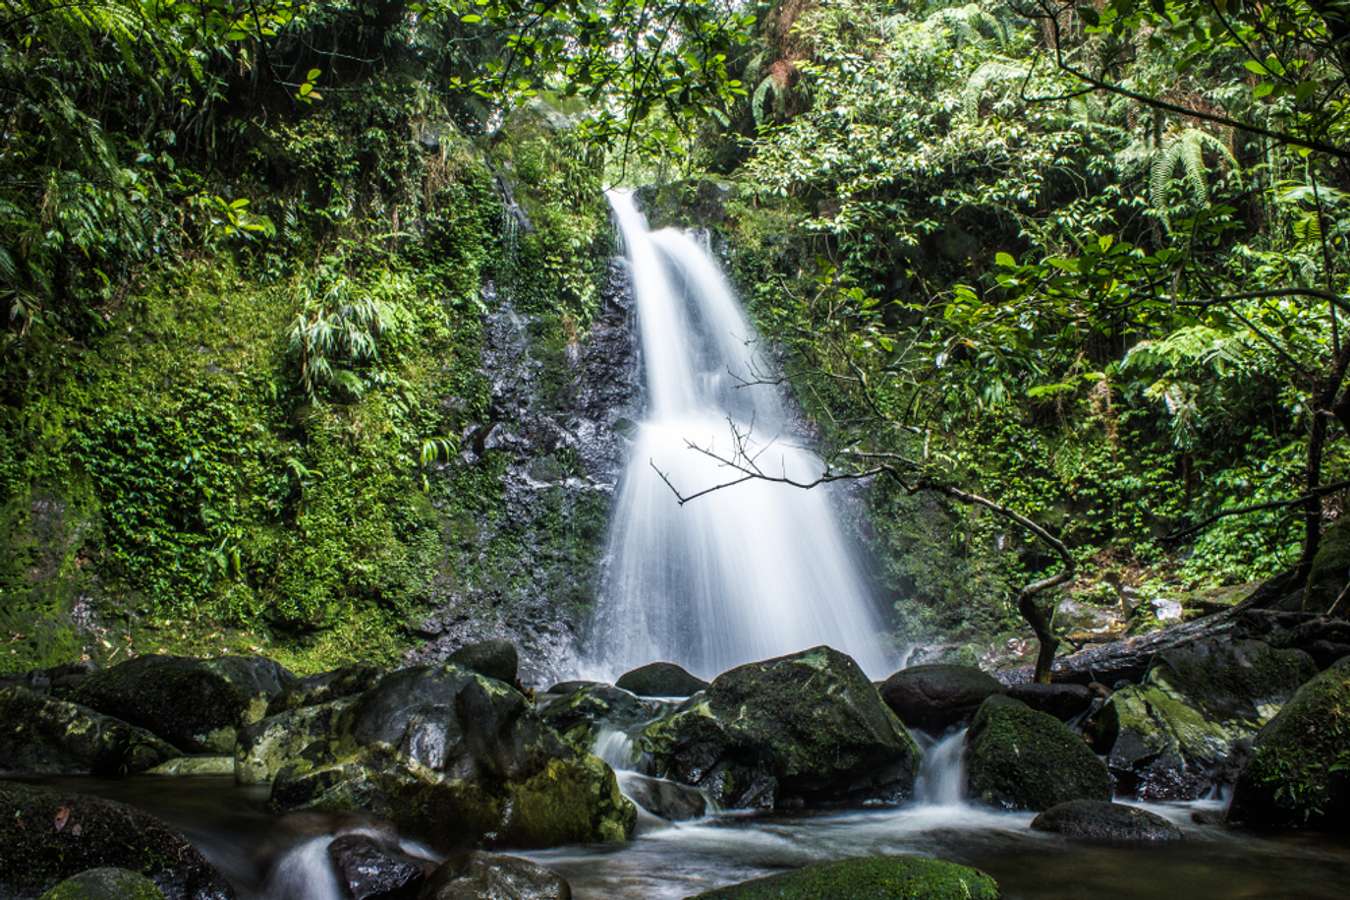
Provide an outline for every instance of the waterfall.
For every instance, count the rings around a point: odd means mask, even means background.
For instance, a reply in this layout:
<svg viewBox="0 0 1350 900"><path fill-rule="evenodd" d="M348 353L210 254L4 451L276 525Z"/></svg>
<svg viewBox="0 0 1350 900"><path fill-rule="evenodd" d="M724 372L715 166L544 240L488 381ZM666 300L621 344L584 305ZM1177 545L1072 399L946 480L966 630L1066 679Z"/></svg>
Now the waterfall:
<svg viewBox="0 0 1350 900"><path fill-rule="evenodd" d="M967 730L963 728L936 740L924 751L915 788L916 799L922 803L938 806L957 806L963 803L965 782L964 761L964 749Z"/></svg>
<svg viewBox="0 0 1350 900"><path fill-rule="evenodd" d="M736 665L826 644L851 655L873 677L885 676L894 665L880 641L878 617L837 520L828 488L803 489L756 480L715 491L681 507L663 475L685 496L734 479L739 474L689 444L728 457L736 451L732 428L750 436L745 445L764 472L810 481L823 471L820 459L794 441L789 404L773 381L773 367L757 352L754 332L724 275L707 249L687 233L669 229L651 232L629 192L612 191L609 197L625 249L637 306L647 402L646 418L635 431L631 454L616 495L600 595L590 637L589 655L595 668L614 674L654 660L670 660L708 679Z"/></svg>

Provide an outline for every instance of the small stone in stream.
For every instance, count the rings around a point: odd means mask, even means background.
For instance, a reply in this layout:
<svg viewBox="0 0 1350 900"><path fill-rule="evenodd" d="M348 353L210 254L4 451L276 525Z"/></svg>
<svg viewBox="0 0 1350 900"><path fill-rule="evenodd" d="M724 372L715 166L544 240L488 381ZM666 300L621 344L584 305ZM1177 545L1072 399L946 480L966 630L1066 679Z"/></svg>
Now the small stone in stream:
<svg viewBox="0 0 1350 900"><path fill-rule="evenodd" d="M119 776L141 772L182 754L177 749L151 732L77 704L67 702L17 686L0 689L0 771L52 774Z"/></svg>
<svg viewBox="0 0 1350 900"><path fill-rule="evenodd" d="M640 696L685 698L707 688L709 683L693 675L678 665L670 662L653 662L625 673L615 682L616 686L629 691Z"/></svg>
<svg viewBox="0 0 1350 900"><path fill-rule="evenodd" d="M1055 717L1031 709L1022 702L997 694L984 701L976 715L967 736L966 760L970 798L1007 809L1044 810L1070 799L1110 800L1112 784L1106 766L1078 736Z"/></svg>
<svg viewBox="0 0 1350 900"><path fill-rule="evenodd" d="M1108 842L1155 842L1179 840L1183 835L1177 826L1157 814L1132 806L1104 801L1076 800L1059 804L1039 814L1031 823L1032 829L1057 833L1073 839Z"/></svg>
<svg viewBox="0 0 1350 900"><path fill-rule="evenodd" d="M1091 706L1094 696L1092 689L1085 685L1061 683L1044 684L1032 682L1010 686L1007 690L1008 696L1023 702L1033 709L1050 714L1063 721L1067 721L1084 712Z"/></svg>
<svg viewBox="0 0 1350 900"><path fill-rule="evenodd" d="M517 682L518 664L518 655L515 646L509 641L501 639L491 639L462 646L448 656L446 661L513 686Z"/></svg>
<svg viewBox="0 0 1350 900"><path fill-rule="evenodd" d="M424 863L405 854L397 847L364 834L349 834L337 837L329 844L328 854L340 883L345 887L346 895L354 900L414 900L425 878Z"/></svg>
<svg viewBox="0 0 1350 900"><path fill-rule="evenodd" d="M113 867L138 871L151 879L170 900L227 900L235 895L225 880L184 837L150 815L125 804L68 791L37 787L13 782L0 782L0 897L34 897L59 882L92 868Z"/></svg>
<svg viewBox="0 0 1350 900"><path fill-rule="evenodd" d="M568 883L563 877L545 867L525 859L505 855L475 851L453 855L431 874L419 900L567 900L571 900L572 892Z"/></svg>
<svg viewBox="0 0 1350 900"><path fill-rule="evenodd" d="M689 900L832 900L846 898L850 900L1000 900L998 884L988 875L976 869L942 860L911 856L879 856L848 859L807 866L797 870L728 886L700 894Z"/></svg>
<svg viewBox="0 0 1350 900"><path fill-rule="evenodd" d="M910 667L893 674L879 688L882 698L906 726L937 732L969 720L986 697L1003 692L1004 688L996 679L974 667L948 664L930 664Z"/></svg>
<svg viewBox="0 0 1350 900"><path fill-rule="evenodd" d="M698 790L669 780L654 778L630 772L624 772L618 776L625 795L643 809L668 821L684 821L703 817L707 812L706 800Z"/></svg>
<svg viewBox="0 0 1350 900"><path fill-rule="evenodd" d="M165 895L154 882L139 873L119 868L97 868L84 871L63 881L43 894L39 900L165 900Z"/></svg>

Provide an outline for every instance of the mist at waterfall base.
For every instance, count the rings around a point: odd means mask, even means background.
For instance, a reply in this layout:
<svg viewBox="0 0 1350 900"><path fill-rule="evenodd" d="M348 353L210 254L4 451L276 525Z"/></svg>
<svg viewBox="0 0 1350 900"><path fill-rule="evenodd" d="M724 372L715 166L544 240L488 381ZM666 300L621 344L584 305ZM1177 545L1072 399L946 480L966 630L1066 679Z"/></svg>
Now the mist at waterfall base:
<svg viewBox="0 0 1350 900"><path fill-rule="evenodd" d="M657 659L675 662L706 679L735 666L826 644L851 655L871 677L884 677L897 666L880 639L881 628L871 597L838 520L828 486L807 490L753 478L680 505L675 490L685 497L743 477L724 462L744 450L764 473L809 483L820 475L824 466L793 431L789 405L773 378L774 368L756 351L755 332L711 253L690 234L669 228L650 232L629 191L608 193L623 244L635 294L647 405L645 418L637 427L614 503L605 567L583 668L608 678Z"/></svg>

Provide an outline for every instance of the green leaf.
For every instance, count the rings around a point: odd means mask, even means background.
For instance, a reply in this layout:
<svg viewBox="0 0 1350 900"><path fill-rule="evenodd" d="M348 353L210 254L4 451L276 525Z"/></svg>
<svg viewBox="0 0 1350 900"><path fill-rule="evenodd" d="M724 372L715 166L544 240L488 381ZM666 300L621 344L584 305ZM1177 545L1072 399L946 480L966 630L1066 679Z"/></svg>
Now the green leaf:
<svg viewBox="0 0 1350 900"><path fill-rule="evenodd" d="M995 257L995 263L1000 266L1007 268L1013 268L1017 266L1016 261L1012 255L1003 251L999 251Z"/></svg>

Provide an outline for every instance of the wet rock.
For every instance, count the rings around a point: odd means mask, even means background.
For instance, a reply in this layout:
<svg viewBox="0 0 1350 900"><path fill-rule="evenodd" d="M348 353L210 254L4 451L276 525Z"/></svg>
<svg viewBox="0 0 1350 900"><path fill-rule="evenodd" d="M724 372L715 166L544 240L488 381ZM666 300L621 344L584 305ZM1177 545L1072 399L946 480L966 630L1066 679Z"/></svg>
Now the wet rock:
<svg viewBox="0 0 1350 900"><path fill-rule="evenodd" d="M283 767L289 767L297 775L317 765L324 765L338 754L354 750L354 744L349 740L352 712L358 697L348 696L330 702L303 706L267 718L241 730L235 746L234 769L237 782L242 785L271 784Z"/></svg>
<svg viewBox="0 0 1350 900"><path fill-rule="evenodd" d="M879 856L843 860L813 865L789 872L757 879L699 894L694 900L820 900L824 898L849 898L853 900L998 900L1000 892L996 882L988 875L976 869L937 859L908 856Z"/></svg>
<svg viewBox="0 0 1350 900"><path fill-rule="evenodd" d="M224 657L209 659L153 655L139 657L87 676L70 695L71 700L148 729L188 753L233 753L237 729L262 719L272 698L294 682L294 677L277 663L262 657Z"/></svg>
<svg viewBox="0 0 1350 900"><path fill-rule="evenodd" d="M1072 839L1106 842L1155 842L1179 840L1183 835L1179 828L1161 816L1136 807L1104 801L1076 800L1059 804L1039 814L1030 824L1033 829L1061 834Z"/></svg>
<svg viewBox="0 0 1350 900"><path fill-rule="evenodd" d="M577 748L590 748L602 729L625 731L636 728L652 720L661 708L657 704L643 700L626 690L600 682L578 682L570 691L555 693L556 687L540 702L540 714L545 721Z"/></svg>
<svg viewBox="0 0 1350 900"><path fill-rule="evenodd" d="M1343 660L1305 683L1256 737L1251 758L1238 777L1229 811L1229 821L1255 826L1315 827L1330 830L1350 830L1350 660Z"/></svg>
<svg viewBox="0 0 1350 900"><path fill-rule="evenodd" d="M977 801L1009 809L1044 810L1064 801L1079 799L1111 800L1111 781L1106 767L1078 735L1053 716L1030 709L1025 703L995 694L982 704L968 732L966 758L969 795Z"/></svg>
<svg viewBox="0 0 1350 900"><path fill-rule="evenodd" d="M142 873L155 883L168 900L226 900L234 895L227 883L186 839L155 818L124 804L62 790L56 790L0 781L0 896L36 896L63 880L94 868L115 867Z"/></svg>
<svg viewBox="0 0 1350 900"><path fill-rule="evenodd" d="M328 845L328 855L333 865L335 873L351 900L414 900L425 878L424 863L405 854L397 846L364 834L350 834L337 837Z"/></svg>
<svg viewBox="0 0 1350 900"><path fill-rule="evenodd" d="M510 641L499 639L491 639L463 646L449 655L446 661L513 686L517 682L518 659L516 647Z"/></svg>
<svg viewBox="0 0 1350 900"><path fill-rule="evenodd" d="M288 736L286 722L268 720L276 734L267 767L276 769L271 802L281 809L365 810L446 847L472 845L481 841L500 846L538 847L567 843L626 839L631 834L637 812L621 795L612 770L599 759L571 748L541 719L521 693L498 681L449 664L405 669L386 675L369 691L322 723L297 721L297 732Z"/></svg>
<svg viewBox="0 0 1350 900"><path fill-rule="evenodd" d="M1350 517L1343 517L1325 530L1322 536L1310 570L1304 596L1300 597L1298 608L1325 611L1331 608L1350 584ZM1341 610L1344 611L1346 600L1341 600Z"/></svg>
<svg viewBox="0 0 1350 900"><path fill-rule="evenodd" d="M1059 683L1045 684L1032 682L1008 686L1007 692L1009 696L1024 703L1031 708L1049 714L1062 721L1068 721L1087 711L1095 698L1094 690L1085 685Z"/></svg>
<svg viewBox="0 0 1350 900"><path fill-rule="evenodd" d="M707 804L705 798L698 790L666 779L654 778L630 772L619 774L620 782L626 795L641 808L652 814L668 821L682 821L701 818L707 814Z"/></svg>
<svg viewBox="0 0 1350 900"><path fill-rule="evenodd" d="M317 705L364 692L385 673L376 666L357 664L318 674L301 678L271 700L266 711L266 716L271 716L303 707Z"/></svg>
<svg viewBox="0 0 1350 900"><path fill-rule="evenodd" d="M0 690L0 771L52 774L86 774L117 776L143 771L181 754L178 750L150 732L82 706L35 693L25 688L15 686Z"/></svg>
<svg viewBox="0 0 1350 900"><path fill-rule="evenodd" d="M732 198L734 191L732 184L706 179L685 179L658 185L644 185L637 190L636 199L652 229L667 227L696 228L710 228L724 223L727 218L726 203Z"/></svg>
<svg viewBox="0 0 1350 900"><path fill-rule="evenodd" d="M37 669L14 675L0 675L0 688L11 686L23 687L36 693L44 694L51 693L61 696L65 692L72 690L89 674L99 669L98 665L91 661L79 661L47 668Z"/></svg>
<svg viewBox="0 0 1350 900"><path fill-rule="evenodd" d="M1109 642L1123 635L1128 628L1128 617L1122 609L1115 607L1101 607L1066 598L1057 604L1054 615L1056 626L1066 639L1076 644Z"/></svg>
<svg viewBox="0 0 1350 900"><path fill-rule="evenodd" d="M890 676L879 688L882 698L907 726L937 732L969 720L987 697L1002 692L1004 688L996 679L973 667L947 664L928 664L904 669Z"/></svg>
<svg viewBox="0 0 1350 900"><path fill-rule="evenodd" d="M1120 792L1152 800L1192 800L1205 795L1217 785L1231 782L1236 773L1244 744L1317 669L1310 657L1298 650L1277 650L1259 640L1207 640L1160 652L1140 685L1127 686L1112 695L1087 725L1095 746L1106 756Z"/></svg>
<svg viewBox="0 0 1350 900"><path fill-rule="evenodd" d="M421 900L533 900L572 900L571 887L563 877L541 865L516 857L480 852L453 855L434 872L421 895Z"/></svg>
<svg viewBox="0 0 1350 900"><path fill-rule="evenodd" d="M233 757L225 756L187 756L172 759L147 771L145 774L170 777L233 776L235 771L235 761Z"/></svg>
<svg viewBox="0 0 1350 900"><path fill-rule="evenodd" d="M616 682L616 686L622 688L640 696L659 697L686 698L708 687L709 683L694 676L679 665L668 662L653 662L625 673Z"/></svg>
<svg viewBox="0 0 1350 900"><path fill-rule="evenodd" d="M42 895L40 900L165 900L165 895L154 882L139 873L119 868L98 868L88 870L63 881Z"/></svg>
<svg viewBox="0 0 1350 900"><path fill-rule="evenodd" d="M653 774L705 788L725 807L764 807L820 802L858 802L875 798L898 798L911 794L921 755L915 743L852 659L826 646L739 667L717 677L706 691L644 729L638 741Z"/></svg>

